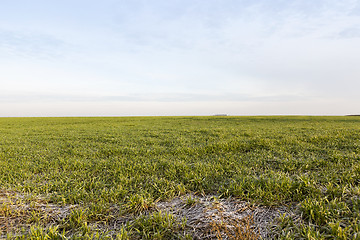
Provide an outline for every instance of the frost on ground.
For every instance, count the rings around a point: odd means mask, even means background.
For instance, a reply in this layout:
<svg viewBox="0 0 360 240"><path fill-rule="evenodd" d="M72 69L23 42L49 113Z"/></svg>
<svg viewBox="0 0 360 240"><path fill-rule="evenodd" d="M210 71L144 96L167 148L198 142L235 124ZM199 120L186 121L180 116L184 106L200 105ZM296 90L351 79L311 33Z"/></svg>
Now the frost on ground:
<svg viewBox="0 0 360 240"><path fill-rule="evenodd" d="M33 224L38 223L43 223L47 225L56 224L67 216L76 206L72 205L68 205L62 206L47 203L46 201L37 196L38 197L31 198L31 196L26 196L19 194L15 192L2 190L0 188L0 239L5 238L7 233L12 232L17 229L29 229Z"/></svg>
<svg viewBox="0 0 360 240"><path fill-rule="evenodd" d="M271 229L275 223L276 219L282 215L289 216L294 219L299 218L290 207L273 207L257 206L248 202L231 199L221 199L216 196L187 194L183 196L175 198L169 201L157 201L150 211L146 211L140 214L145 215L158 211L171 214L179 221L186 218L186 233L194 239L271 239L275 236ZM7 233L13 232L17 229L23 229L28 230L32 225L40 223L46 226L55 225L60 223L79 206L71 205L60 205L50 204L38 197L29 198L14 192L0 190L0 238L5 237ZM139 214L122 215L118 207L114 207L114 211L113 218L106 224L99 222L92 222L90 225L98 231L106 233L115 236L123 227L130 226L138 218Z"/></svg>
<svg viewBox="0 0 360 240"><path fill-rule="evenodd" d="M293 218L297 218L294 212L287 207L259 207L244 201L239 201L232 199L220 199L214 196L203 196L187 195L185 196L176 198L169 202L157 202L156 208L162 211L166 211L174 215L179 219L183 218L187 218L187 226L192 233L194 239L272 239L271 227L276 219L281 215L290 216Z"/></svg>

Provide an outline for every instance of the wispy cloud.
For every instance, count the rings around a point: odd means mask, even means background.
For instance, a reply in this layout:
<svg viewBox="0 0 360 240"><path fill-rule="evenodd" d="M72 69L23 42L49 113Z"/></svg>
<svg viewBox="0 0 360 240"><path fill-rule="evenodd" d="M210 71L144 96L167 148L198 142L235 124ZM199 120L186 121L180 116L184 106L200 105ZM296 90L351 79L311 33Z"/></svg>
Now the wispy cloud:
<svg viewBox="0 0 360 240"><path fill-rule="evenodd" d="M60 57L64 55L64 49L70 46L63 41L49 35L32 33L10 31L2 30L0 28L0 50L3 55L12 56L17 56L23 58L28 58L47 59L56 58Z"/></svg>
<svg viewBox="0 0 360 240"><path fill-rule="evenodd" d="M350 28L342 30L339 34L339 37L344 38L360 38L360 26L359 28L353 27L354 28Z"/></svg>

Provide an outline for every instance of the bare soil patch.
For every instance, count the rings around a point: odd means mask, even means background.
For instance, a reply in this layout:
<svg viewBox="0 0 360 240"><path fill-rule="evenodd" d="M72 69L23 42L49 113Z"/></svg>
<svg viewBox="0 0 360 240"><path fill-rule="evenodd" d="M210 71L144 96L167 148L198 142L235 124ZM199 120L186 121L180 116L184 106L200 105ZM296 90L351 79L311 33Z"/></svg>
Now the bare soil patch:
<svg viewBox="0 0 360 240"><path fill-rule="evenodd" d="M157 201L152 210L142 214L149 214L154 211L159 211L169 213L173 215L179 220L186 219L186 232L196 239L272 239L274 235L271 229L275 224L276 219L282 215L289 216L295 219L300 218L295 213L293 209L285 206L277 207L273 207L257 206L248 202L242 201L235 199L221 199L216 196L187 194L183 196L175 198L169 201ZM66 205L62 206L48 203L40 197L23 196L15 192L10 191L0 190L0 238L6 238L7 233L14 233L23 234L18 230L23 229L27 232L32 225L41 223L44 226L57 225L78 207L75 205ZM120 216L117 211L117 217L105 225L100 222L92 222L92 227L102 232L107 232L113 236L125 226L129 226L139 215L130 215Z"/></svg>
<svg viewBox="0 0 360 240"><path fill-rule="evenodd" d="M290 216L294 218L298 218L293 210L288 207L271 207L257 206L248 202L231 199L220 199L215 196L205 196L188 195L176 198L168 202L159 202L155 205L158 210L170 212L180 219L184 217L187 219L187 226L195 239L272 239L271 228L278 217L282 215Z"/></svg>
<svg viewBox="0 0 360 240"><path fill-rule="evenodd" d="M68 215L77 206L73 205L69 205L61 206L53 204L48 203L42 198L38 196L34 197L30 196L25 196L12 191L0 190L0 238L5 238L7 233L14 232L18 232L18 230L22 229L26 231L34 224L43 223L41 224L48 225L57 224Z"/></svg>

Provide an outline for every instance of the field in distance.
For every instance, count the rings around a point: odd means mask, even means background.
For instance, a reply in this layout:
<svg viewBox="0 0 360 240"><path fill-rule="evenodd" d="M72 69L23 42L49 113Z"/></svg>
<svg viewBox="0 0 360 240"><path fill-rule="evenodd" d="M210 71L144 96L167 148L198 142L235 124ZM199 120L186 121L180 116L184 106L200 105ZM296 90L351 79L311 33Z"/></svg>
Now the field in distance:
<svg viewBox="0 0 360 240"><path fill-rule="evenodd" d="M0 118L0 238L18 239L229 239L360 239L360 118L351 116L341 117L244 117L213 116L209 117L113 117L69 118Z"/></svg>

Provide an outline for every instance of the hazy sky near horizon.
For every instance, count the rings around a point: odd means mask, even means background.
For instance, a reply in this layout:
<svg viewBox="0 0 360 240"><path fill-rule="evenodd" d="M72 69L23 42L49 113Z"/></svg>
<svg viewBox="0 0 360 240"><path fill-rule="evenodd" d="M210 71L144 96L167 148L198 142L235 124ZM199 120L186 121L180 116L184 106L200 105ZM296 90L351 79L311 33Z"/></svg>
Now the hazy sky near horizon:
<svg viewBox="0 0 360 240"><path fill-rule="evenodd" d="M108 116L145 115L208 115L222 113L237 115L261 115L284 114L327 115L360 114L360 0L354 0L202 0L65 0L59 1L37 0L5 0L0 2L0 116Z"/></svg>

